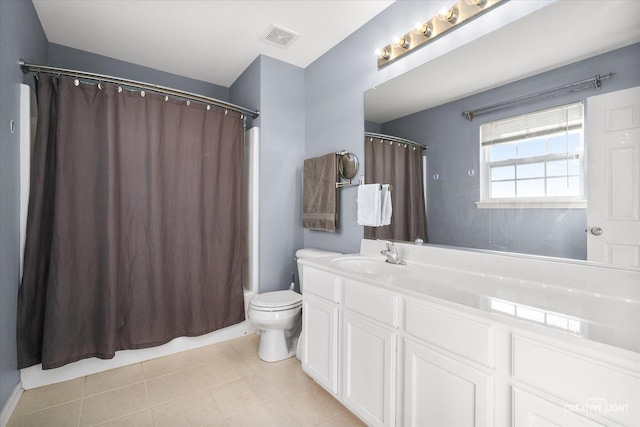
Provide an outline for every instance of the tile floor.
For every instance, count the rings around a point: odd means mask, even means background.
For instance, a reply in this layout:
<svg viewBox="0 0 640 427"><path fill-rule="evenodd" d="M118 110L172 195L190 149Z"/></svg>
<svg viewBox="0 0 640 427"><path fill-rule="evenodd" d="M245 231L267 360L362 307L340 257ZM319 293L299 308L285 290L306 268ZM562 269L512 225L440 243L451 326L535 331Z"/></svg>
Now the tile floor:
<svg viewBox="0 0 640 427"><path fill-rule="evenodd" d="M38 426L54 427L121 426L143 427L151 426L364 426L357 418L302 371L300 363L296 358L274 363L263 362L256 356L259 339L255 334L237 339L88 376L74 380L30 390L24 392L7 427Z"/></svg>

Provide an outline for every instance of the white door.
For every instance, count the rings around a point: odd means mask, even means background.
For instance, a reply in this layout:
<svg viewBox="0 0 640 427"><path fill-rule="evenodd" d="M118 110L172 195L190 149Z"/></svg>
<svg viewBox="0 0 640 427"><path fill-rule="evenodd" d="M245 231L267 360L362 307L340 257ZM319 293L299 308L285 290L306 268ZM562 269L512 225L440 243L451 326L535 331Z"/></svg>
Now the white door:
<svg viewBox="0 0 640 427"><path fill-rule="evenodd" d="M404 404L403 425L420 427L425 426L453 427L462 426L492 426L492 378L485 373L437 352L410 341L405 341L404 390Z"/></svg>
<svg viewBox="0 0 640 427"><path fill-rule="evenodd" d="M389 329L379 326L352 313L345 311L343 329L343 364L342 383L343 401L352 411L358 415L370 426L386 426L395 425L395 376L396 334Z"/></svg>
<svg viewBox="0 0 640 427"><path fill-rule="evenodd" d="M640 266L640 87L628 89L588 98L587 103L588 182L587 237L588 260L621 265Z"/></svg>
<svg viewBox="0 0 640 427"><path fill-rule="evenodd" d="M321 300L305 293L303 303L303 328L305 336L303 344L302 368L320 384L336 396L338 392L337 368L338 350L338 306Z"/></svg>

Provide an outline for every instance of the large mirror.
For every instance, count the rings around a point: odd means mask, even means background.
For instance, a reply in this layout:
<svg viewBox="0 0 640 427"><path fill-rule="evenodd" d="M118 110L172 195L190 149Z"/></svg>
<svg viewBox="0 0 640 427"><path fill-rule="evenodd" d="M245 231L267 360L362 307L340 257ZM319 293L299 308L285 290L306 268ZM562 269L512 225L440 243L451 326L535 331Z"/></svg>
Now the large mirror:
<svg viewBox="0 0 640 427"><path fill-rule="evenodd" d="M589 219L587 206L593 204L595 191L590 193L588 184L600 178L587 162L591 141L586 127L588 117L587 98L640 85L640 1L559 1L366 92L365 97L365 131L403 138L426 145L423 177L429 244L502 251L583 260L604 261L592 258L587 244L597 233ZM573 147L564 151L562 178L578 186L578 197L554 204L479 203L498 172L488 168L482 150L500 161L499 156L491 146L481 149L480 128L485 124L569 104L577 104L584 112L583 144L566 137L561 145ZM602 88L573 91L573 86L560 95L542 96L533 101L519 102L469 120L462 112L489 106L608 73L615 73L612 77L598 81ZM632 251L619 259L633 265L639 256ZM629 198L637 201L639 189L630 186ZM542 150L553 154L552 142L542 142ZM549 171L542 171L543 186L550 185ZM525 143L517 148L513 145L502 149L525 151ZM503 153L506 164L515 155ZM393 216L405 215L394 207ZM536 190L528 194L523 190L524 195L540 196ZM525 168L520 165L519 174L525 177ZM628 155L638 157L637 149ZM365 155L365 169L370 166ZM494 194L498 194L498 186L493 187ZM552 169L548 159L545 168Z"/></svg>

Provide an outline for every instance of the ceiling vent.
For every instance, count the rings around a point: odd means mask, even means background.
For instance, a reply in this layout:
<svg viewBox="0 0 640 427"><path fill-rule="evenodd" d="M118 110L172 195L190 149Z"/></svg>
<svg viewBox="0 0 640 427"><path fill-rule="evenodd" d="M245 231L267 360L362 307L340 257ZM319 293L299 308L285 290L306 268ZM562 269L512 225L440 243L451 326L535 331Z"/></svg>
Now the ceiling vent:
<svg viewBox="0 0 640 427"><path fill-rule="evenodd" d="M271 25L268 29L263 38L263 40L280 47L287 47L291 45L300 34L294 32L275 25Z"/></svg>

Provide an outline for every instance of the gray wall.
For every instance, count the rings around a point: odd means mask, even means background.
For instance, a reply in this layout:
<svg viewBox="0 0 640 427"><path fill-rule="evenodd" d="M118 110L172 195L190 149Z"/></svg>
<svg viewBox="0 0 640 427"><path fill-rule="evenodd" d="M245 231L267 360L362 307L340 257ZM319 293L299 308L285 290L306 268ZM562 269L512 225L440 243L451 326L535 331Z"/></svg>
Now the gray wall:
<svg viewBox="0 0 640 427"><path fill-rule="evenodd" d="M260 73L261 69L261 57L258 57L248 66L232 85L229 92L230 96L230 102L251 109L255 111L260 109L261 93L260 91L261 87ZM260 126L261 122L261 115L254 119L248 117L246 125L248 129L255 126Z"/></svg>
<svg viewBox="0 0 640 427"><path fill-rule="evenodd" d="M305 117L304 88L304 70L261 54L231 86L232 102L260 109L260 117L251 124L260 126L260 208L259 238L260 268L259 279L261 292L284 289L291 283L291 274L297 270L294 258L295 251L303 246L303 239L301 223L301 170L304 158Z"/></svg>
<svg viewBox="0 0 640 427"><path fill-rule="evenodd" d="M50 43L48 49L48 66L72 69L124 78L164 86L211 97L225 101L229 101L229 88L202 81L181 76L96 54L56 44Z"/></svg>
<svg viewBox="0 0 640 427"><path fill-rule="evenodd" d="M382 132L382 126L380 123L376 123L371 121L366 121L365 119L364 128L365 132L380 133Z"/></svg>
<svg viewBox="0 0 640 427"><path fill-rule="evenodd" d="M374 85L377 70L376 59L373 53L375 47L387 45L389 35L394 33L393 28L411 28L413 25L408 17L420 16L425 12L416 10L424 2L396 2L306 68L306 102L305 157L309 158L344 149L355 154L363 164L364 158L363 133L364 103L363 93ZM363 236L363 227L357 224L356 187L339 188L339 227L335 233L304 229L304 246L350 253L358 252L360 241ZM356 175L365 175L362 167ZM391 67L397 67L401 61Z"/></svg>
<svg viewBox="0 0 640 427"><path fill-rule="evenodd" d="M301 225L302 205L301 171L304 158L305 119L304 70L266 56L262 56L261 82L260 179L260 292L287 288L291 281L291 274L297 270L294 258L295 251L303 246L303 237Z"/></svg>
<svg viewBox="0 0 640 427"><path fill-rule="evenodd" d="M19 380L16 357L16 311L19 280L19 130L12 134L9 124L12 119L19 124L19 83L33 83L31 78L22 74L17 64L20 58L31 62L47 63L47 41L32 3L24 0L0 0L0 86L0 409L4 406Z"/></svg>
<svg viewBox="0 0 640 427"><path fill-rule="evenodd" d="M640 44L636 44L543 73L488 91L382 124L382 133L424 142L428 145L427 158L429 174L427 204L429 243L496 250L502 250L575 259L586 259L586 209L477 209L474 204L479 198L480 188L479 173L469 178L467 171L472 168L479 172L479 126L483 123L568 103L583 101L586 108L586 97L640 85ZM612 71L617 74L611 79L605 80L600 91L586 90L481 116L471 122L462 117L461 111L492 104L519 96L577 81ZM435 172L439 175L438 181L431 178Z"/></svg>

